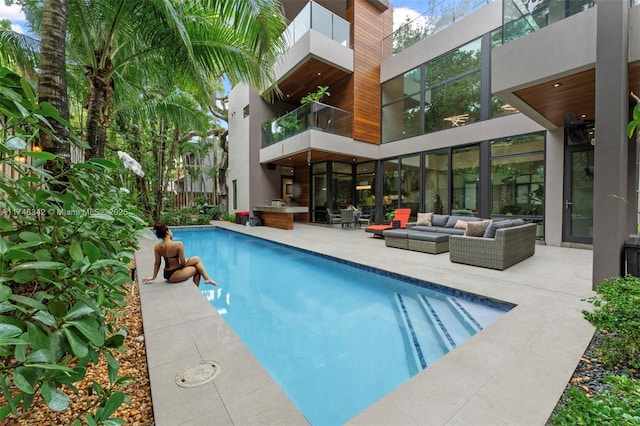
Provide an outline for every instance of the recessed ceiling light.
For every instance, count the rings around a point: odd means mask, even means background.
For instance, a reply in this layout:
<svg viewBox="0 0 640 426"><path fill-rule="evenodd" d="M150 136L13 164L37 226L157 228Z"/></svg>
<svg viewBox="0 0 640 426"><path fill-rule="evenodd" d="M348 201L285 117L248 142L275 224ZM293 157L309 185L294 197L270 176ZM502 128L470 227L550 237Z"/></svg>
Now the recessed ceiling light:
<svg viewBox="0 0 640 426"><path fill-rule="evenodd" d="M588 116L585 114L581 114L581 118L585 118Z"/></svg>
<svg viewBox="0 0 640 426"><path fill-rule="evenodd" d="M560 84L562 83L556 83L552 85L554 86L552 87L556 88L562 85Z"/></svg>

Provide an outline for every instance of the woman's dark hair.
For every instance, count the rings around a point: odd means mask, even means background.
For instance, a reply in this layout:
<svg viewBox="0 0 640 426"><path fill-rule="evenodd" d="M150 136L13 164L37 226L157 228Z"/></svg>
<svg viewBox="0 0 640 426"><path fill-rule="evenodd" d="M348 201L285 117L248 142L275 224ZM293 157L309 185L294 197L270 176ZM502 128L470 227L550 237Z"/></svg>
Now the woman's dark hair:
<svg viewBox="0 0 640 426"><path fill-rule="evenodd" d="M157 237L162 239L166 236L168 229L168 228L165 224L161 222L156 222L158 223L155 223L153 228L155 232Z"/></svg>

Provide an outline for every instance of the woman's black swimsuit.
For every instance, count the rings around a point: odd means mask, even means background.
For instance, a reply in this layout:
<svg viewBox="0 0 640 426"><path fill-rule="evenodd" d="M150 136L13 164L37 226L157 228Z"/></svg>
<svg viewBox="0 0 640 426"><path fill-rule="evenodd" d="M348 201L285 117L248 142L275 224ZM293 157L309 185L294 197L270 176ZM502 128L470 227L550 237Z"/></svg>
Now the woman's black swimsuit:
<svg viewBox="0 0 640 426"><path fill-rule="evenodd" d="M168 259L176 259L180 256L177 254L174 256L168 257L164 257L165 261L165 268L163 273L165 280L169 280L172 275L178 270L181 269L180 267L170 270L165 269L168 262Z"/></svg>

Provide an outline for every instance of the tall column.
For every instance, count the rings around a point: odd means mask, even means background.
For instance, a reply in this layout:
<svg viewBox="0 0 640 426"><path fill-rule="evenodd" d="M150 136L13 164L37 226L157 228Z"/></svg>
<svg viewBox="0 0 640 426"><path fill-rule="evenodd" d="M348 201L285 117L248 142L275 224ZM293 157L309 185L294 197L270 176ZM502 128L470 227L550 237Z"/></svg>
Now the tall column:
<svg viewBox="0 0 640 426"><path fill-rule="evenodd" d="M606 278L623 273L623 255L625 238L635 229L635 224L629 221L629 205L612 197L613 194L628 199L628 176L634 176L628 169L629 143L626 134L626 125L628 121L628 24L629 0L599 0L597 6L596 69L596 132L594 184L593 269L593 286L597 286Z"/></svg>

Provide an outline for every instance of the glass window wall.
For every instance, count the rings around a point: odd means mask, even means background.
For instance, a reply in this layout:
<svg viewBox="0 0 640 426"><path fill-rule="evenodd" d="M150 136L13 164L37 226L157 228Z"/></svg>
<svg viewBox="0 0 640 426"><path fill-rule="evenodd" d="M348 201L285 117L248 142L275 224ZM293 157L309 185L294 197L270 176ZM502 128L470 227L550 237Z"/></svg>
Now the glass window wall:
<svg viewBox="0 0 640 426"><path fill-rule="evenodd" d="M323 162L323 163L312 164L312 183L311 181L312 191L311 210L313 213L312 222L327 222L326 208L329 207L327 202L328 198L327 164Z"/></svg>
<svg viewBox="0 0 640 426"><path fill-rule="evenodd" d="M481 54L481 38L467 44L387 82L382 85L382 142L385 143L443 129L465 125L480 119Z"/></svg>
<svg viewBox="0 0 640 426"><path fill-rule="evenodd" d="M439 214L444 214L448 212L449 176L449 158L448 151L442 151L438 152L430 153L425 154L424 193L424 200L425 212L433 212Z"/></svg>
<svg viewBox="0 0 640 426"><path fill-rule="evenodd" d="M400 207L407 208L411 208L411 220L416 219L420 204L420 155L401 158L401 168L400 173L401 179L399 180L401 197L400 202Z"/></svg>
<svg viewBox="0 0 640 426"><path fill-rule="evenodd" d="M346 208L348 205L353 204L353 169L351 164L334 162L332 165L332 187L335 191L334 203L333 208L336 209Z"/></svg>
<svg viewBox="0 0 640 426"><path fill-rule="evenodd" d="M367 162L363 163L357 164L356 169L356 207L364 213L369 213L373 210L375 203L375 162Z"/></svg>
<svg viewBox="0 0 640 426"><path fill-rule="evenodd" d="M543 216L544 212L544 136L540 133L496 140L491 142L491 215Z"/></svg>
<svg viewBox="0 0 640 426"><path fill-rule="evenodd" d="M398 167L399 161L398 159L393 159L391 160L387 160L383 162L383 186L382 191L383 199L382 199L383 215L394 211L398 206L399 171Z"/></svg>
<svg viewBox="0 0 640 426"><path fill-rule="evenodd" d="M452 150L452 178L453 184L452 193L451 214L460 215L478 216L478 210L480 193L479 170L479 146L475 145L470 147L457 148Z"/></svg>

